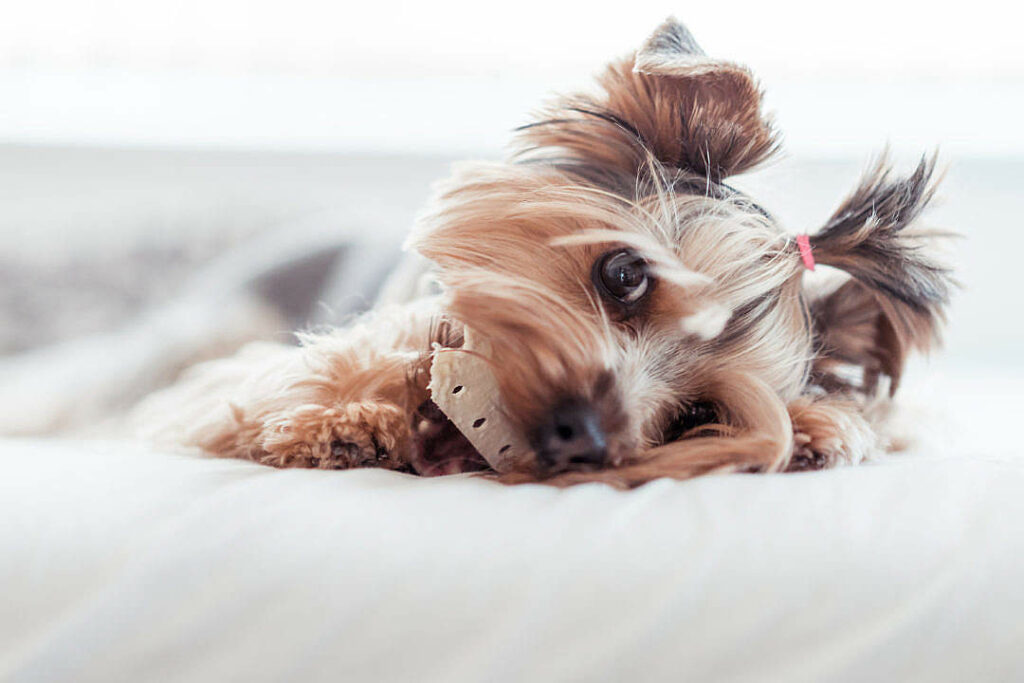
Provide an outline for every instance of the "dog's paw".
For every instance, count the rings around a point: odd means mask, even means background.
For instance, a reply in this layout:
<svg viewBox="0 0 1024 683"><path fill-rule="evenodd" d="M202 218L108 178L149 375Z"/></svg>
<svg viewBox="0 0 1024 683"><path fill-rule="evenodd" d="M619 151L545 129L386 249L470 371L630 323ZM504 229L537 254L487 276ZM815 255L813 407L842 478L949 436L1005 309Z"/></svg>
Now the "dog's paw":
<svg viewBox="0 0 1024 683"><path fill-rule="evenodd" d="M828 452L821 450L823 444L816 444L819 450L815 450L814 436L808 433L800 431L794 431L793 453L786 468L786 472L817 470L824 469L834 464L835 458Z"/></svg>
<svg viewBox="0 0 1024 683"><path fill-rule="evenodd" d="M263 455L259 458L262 463L279 467L299 467L329 469L345 469L357 467L381 467L395 469L405 466L404 450L409 438L409 418L399 406L386 402L366 400L335 407L305 405L273 418L264 423L261 436Z"/></svg>
<svg viewBox="0 0 1024 683"><path fill-rule="evenodd" d="M856 464L870 455L877 446L877 436L854 404L801 398L788 406L793 426L793 453L784 471L796 471L819 470L849 464Z"/></svg>

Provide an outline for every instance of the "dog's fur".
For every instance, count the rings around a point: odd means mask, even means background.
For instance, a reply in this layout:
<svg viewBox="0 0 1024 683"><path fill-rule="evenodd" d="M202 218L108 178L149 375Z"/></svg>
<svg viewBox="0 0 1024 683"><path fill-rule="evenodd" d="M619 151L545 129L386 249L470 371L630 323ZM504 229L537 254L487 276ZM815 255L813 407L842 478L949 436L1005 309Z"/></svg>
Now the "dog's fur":
<svg viewBox="0 0 1024 683"><path fill-rule="evenodd" d="M443 295L372 312L346 329L301 336L302 348L256 346L194 370L184 381L146 402L143 420L160 432L218 455L245 458L280 467L341 468L371 466L427 472L438 464L427 386L433 349L460 347L465 324L488 342L505 412L518 428L530 434L554 407L570 401L594 410L608 443L605 466L548 471L530 456L500 477L509 482L544 480L558 485L597 480L630 487L660 477L686 478L713 471L773 472L853 464L886 447L878 423L898 385L906 354L935 345L952 284L948 271L931 260L927 248L934 237L915 225L934 192L934 159L925 159L909 177L894 177L883 157L809 243L815 260L850 276L838 289L819 295L806 288L801 251L768 213L723 181L767 161L778 147L777 135L761 110L759 87L746 67L706 57L683 26L669 19L633 57L611 64L600 79L600 95L561 98L517 133L517 150L509 162L463 164L442 187L409 242L433 264ZM634 306L610 300L593 281L594 268L606 254L627 249L644 260L650 292ZM458 456L454 470L480 461Z"/></svg>

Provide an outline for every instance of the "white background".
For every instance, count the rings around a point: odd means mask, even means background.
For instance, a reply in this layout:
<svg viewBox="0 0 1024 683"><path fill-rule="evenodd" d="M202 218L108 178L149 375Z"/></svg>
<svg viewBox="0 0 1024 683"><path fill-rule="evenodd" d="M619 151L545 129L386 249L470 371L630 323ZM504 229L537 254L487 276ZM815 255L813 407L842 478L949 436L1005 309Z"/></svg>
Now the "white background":
<svg viewBox="0 0 1024 683"><path fill-rule="evenodd" d="M8 7L0 27L0 142L379 151L495 152L538 100L552 91L580 87L609 58L633 50L666 15L674 14L688 24L708 52L751 64L767 85L769 108L776 111L793 153L818 157L845 156L892 139L898 150L937 146L955 155L1000 157L1024 152L1019 112L1024 110L1024 50L1020 46L1018 18L1009 3L984 0L966 6L873 0L843 4L804 1L692 3L640 0L628 3L482 2L357 2L202 0L155 2L49 0Z"/></svg>

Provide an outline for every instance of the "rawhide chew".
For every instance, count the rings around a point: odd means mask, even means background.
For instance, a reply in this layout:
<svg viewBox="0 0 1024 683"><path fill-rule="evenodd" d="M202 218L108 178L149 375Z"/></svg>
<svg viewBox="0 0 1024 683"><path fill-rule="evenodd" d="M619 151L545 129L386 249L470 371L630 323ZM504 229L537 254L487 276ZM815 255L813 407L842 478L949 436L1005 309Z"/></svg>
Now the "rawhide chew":
<svg viewBox="0 0 1024 683"><path fill-rule="evenodd" d="M463 347L458 349L439 348L435 351L431 369L431 381L428 387L433 401L444 413L488 463L498 472L508 471L511 464L523 457L531 449L526 441L512 425L501 410L500 394L496 380L486 359L488 350L483 340L477 340L467 329Z"/></svg>

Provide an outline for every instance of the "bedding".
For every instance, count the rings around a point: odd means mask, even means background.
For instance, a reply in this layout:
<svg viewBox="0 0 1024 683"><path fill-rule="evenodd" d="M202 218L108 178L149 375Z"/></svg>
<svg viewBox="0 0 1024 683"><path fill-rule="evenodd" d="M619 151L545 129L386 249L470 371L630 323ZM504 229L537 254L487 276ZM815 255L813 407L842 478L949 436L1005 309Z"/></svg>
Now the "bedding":
<svg viewBox="0 0 1024 683"><path fill-rule="evenodd" d="M711 476L685 482L658 481L628 493L590 484L561 491L541 486L506 487L468 474L427 479L386 471L279 471L249 463L152 450L137 441L0 440L0 681L282 680L463 681L564 680L1007 681L1024 679L1024 459L992 425L1013 424L1022 407L1019 378L971 372L917 378L919 396L956 396L945 412L909 413L925 434L911 452L858 467L800 474Z"/></svg>
<svg viewBox="0 0 1024 683"><path fill-rule="evenodd" d="M905 418L920 437L910 452L855 468L786 475L709 477L686 482L660 481L626 493L591 484L564 491L535 486L508 488L467 475L424 479L380 471L277 471L247 463L153 450L140 442L78 439L0 439L0 681L680 681L1022 681L1024 674L1024 464L1016 428L1024 411L1024 374L1019 363L1024 327L1007 303L1022 239L1010 214L1024 174L1020 159L956 160L934 222L971 235L956 247L967 288L956 300L943 363L911 371L901 390ZM193 327L173 336L125 316L187 305L198 291L215 328L237 331L258 315L226 326L198 273L222 247L284 231L341 240L355 235L398 242L426 198L428 183L446 173L445 159L21 148L4 147L0 160L6 230L0 230L0 347L9 355L0 360L0 431L42 431L63 415L87 415L128 400L151 356L183 358ZM800 160L775 175L750 179L749 190L781 198L772 209L797 229L817 225L863 160ZM132 266L139 253L156 255L140 271ZM64 340L80 354L42 345ZM228 299L239 317L248 310Z"/></svg>

